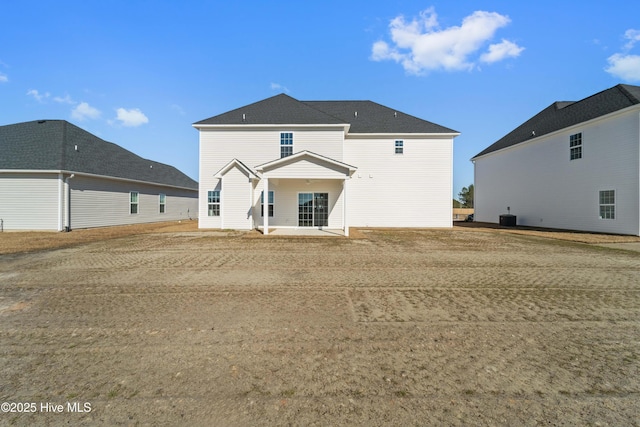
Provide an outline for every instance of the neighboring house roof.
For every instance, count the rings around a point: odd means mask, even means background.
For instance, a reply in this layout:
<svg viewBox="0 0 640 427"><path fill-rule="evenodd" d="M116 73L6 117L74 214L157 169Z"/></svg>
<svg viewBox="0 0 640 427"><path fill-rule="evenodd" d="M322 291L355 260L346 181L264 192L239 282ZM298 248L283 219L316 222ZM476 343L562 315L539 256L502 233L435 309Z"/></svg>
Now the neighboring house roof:
<svg viewBox="0 0 640 427"><path fill-rule="evenodd" d="M554 103L475 156L474 159L487 154L525 142L532 139L618 111L636 105L640 104L640 87L620 84L576 102L571 101L559 102Z"/></svg>
<svg viewBox="0 0 640 427"><path fill-rule="evenodd" d="M195 128L204 125L293 125L300 124L323 125L350 125L349 133L362 133L366 134L387 133L401 134L418 133L460 133L451 129L429 122L370 101L299 101L283 93L275 96L204 120L194 123Z"/></svg>
<svg viewBox="0 0 640 427"><path fill-rule="evenodd" d="M66 171L127 179L197 190L198 183L172 166L142 158L115 144L103 140L80 128L64 120L41 120L0 126L0 170L31 170Z"/></svg>

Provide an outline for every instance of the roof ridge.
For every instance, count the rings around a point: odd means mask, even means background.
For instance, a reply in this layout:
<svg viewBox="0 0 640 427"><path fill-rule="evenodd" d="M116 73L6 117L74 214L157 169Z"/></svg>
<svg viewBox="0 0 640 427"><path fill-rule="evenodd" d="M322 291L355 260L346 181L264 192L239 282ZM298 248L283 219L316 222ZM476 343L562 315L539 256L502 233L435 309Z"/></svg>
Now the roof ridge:
<svg viewBox="0 0 640 427"><path fill-rule="evenodd" d="M615 87L617 88L629 99L632 104L636 104L640 103L640 99L639 99L633 95L631 93L628 89L629 85L621 84L620 84Z"/></svg>

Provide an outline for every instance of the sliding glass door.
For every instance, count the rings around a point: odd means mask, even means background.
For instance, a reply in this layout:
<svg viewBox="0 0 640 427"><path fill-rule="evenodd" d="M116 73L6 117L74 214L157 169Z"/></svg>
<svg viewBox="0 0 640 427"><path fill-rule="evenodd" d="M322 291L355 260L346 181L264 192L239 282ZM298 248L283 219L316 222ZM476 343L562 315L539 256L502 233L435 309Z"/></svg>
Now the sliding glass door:
<svg viewBox="0 0 640 427"><path fill-rule="evenodd" d="M298 193L299 213L299 217L298 226L303 227L324 227L328 226L328 193Z"/></svg>

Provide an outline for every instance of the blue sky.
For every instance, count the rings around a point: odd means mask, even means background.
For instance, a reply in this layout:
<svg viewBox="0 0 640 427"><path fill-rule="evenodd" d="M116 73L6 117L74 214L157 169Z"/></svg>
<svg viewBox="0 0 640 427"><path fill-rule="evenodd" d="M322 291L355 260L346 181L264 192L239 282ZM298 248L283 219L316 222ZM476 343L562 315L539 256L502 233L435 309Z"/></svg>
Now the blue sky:
<svg viewBox="0 0 640 427"><path fill-rule="evenodd" d="M391 1L225 1L59 1L0 0L0 125L40 119L65 119L140 156L173 165L198 180L198 135L192 123L283 92L300 100L370 100L462 132L454 141L454 196L473 181L473 167L470 158L542 109L559 100L578 100L621 83L640 85L640 3L626 1Z"/></svg>

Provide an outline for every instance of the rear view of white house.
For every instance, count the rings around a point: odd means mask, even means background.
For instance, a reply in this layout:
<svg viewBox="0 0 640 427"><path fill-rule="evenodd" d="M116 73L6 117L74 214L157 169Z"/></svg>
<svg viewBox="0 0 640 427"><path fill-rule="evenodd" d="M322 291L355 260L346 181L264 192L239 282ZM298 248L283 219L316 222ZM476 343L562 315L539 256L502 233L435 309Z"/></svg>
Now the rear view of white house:
<svg viewBox="0 0 640 427"><path fill-rule="evenodd" d="M621 234L640 235L640 86L618 85L578 101L560 102L554 103L472 158L475 164L475 221L498 222L501 214L507 213L507 207L516 216L518 225L545 227Z"/></svg>
<svg viewBox="0 0 640 427"><path fill-rule="evenodd" d="M370 227L452 227L452 164L453 140L458 132L370 101L301 101L282 94L198 122L193 125L199 131L200 147L200 195L199 228L246 229L261 228L267 234L270 228L301 228L308 227L342 229L348 235L349 226Z"/></svg>

